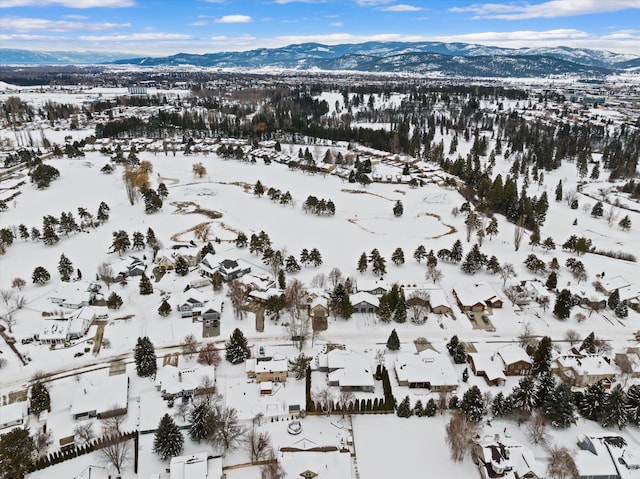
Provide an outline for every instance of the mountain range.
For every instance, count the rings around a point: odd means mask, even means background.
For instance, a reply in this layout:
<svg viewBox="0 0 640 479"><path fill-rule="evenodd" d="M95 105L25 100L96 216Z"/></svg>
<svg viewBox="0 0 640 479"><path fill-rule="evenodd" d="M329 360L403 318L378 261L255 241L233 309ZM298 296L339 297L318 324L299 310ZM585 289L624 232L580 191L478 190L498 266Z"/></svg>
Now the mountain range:
<svg viewBox="0 0 640 479"><path fill-rule="evenodd" d="M275 68L305 70L339 70L373 72L396 72L453 76L527 77L569 74L598 77L625 70L637 70L640 66L640 57L598 50L563 47L524 48L514 49L474 44L431 42L366 42L368 43L329 45L314 43L294 44L279 48L263 48L246 51L199 54L180 53L163 57L138 57L128 58L123 55L86 52L39 52L26 50L0 49L0 64L106 64L133 65L146 67L165 66L190 66L216 68Z"/></svg>

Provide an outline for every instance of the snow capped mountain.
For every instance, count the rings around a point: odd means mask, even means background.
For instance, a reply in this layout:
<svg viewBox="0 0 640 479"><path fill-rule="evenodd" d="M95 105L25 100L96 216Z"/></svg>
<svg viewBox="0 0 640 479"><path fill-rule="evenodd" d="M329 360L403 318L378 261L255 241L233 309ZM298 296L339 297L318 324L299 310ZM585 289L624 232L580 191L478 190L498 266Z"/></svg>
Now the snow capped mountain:
<svg viewBox="0 0 640 479"><path fill-rule="evenodd" d="M226 52L202 54L181 53L164 57L123 58L115 54L76 53L70 52L32 52L24 50L0 49L0 64L45 64L84 63L97 64L112 63L148 66L177 66L190 65L200 67L235 68L254 68L269 67L299 69L351 70L356 71L422 73L437 71L445 75L470 76L534 76L558 74L577 74L591 76L602 76L621 69L637 67L640 58L606 51L563 47L525 48L513 49L475 44L431 42L368 42L357 44L328 45L317 43L294 44L279 48L268 49L264 48L240 52Z"/></svg>

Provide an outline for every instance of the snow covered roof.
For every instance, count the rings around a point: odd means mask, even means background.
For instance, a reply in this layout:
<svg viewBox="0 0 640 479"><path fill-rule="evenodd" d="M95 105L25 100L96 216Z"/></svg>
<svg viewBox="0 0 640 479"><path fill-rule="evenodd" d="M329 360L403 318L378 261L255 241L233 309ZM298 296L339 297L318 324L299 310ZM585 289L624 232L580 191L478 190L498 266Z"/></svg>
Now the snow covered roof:
<svg viewBox="0 0 640 479"><path fill-rule="evenodd" d="M270 288L264 291L256 290L252 290L249 294L249 296L258 299L265 301L272 296L278 296L282 294L283 290L276 288ZM245 275L244 278L250 275Z"/></svg>
<svg viewBox="0 0 640 479"><path fill-rule="evenodd" d="M183 391L193 391L201 384L205 378L209 378L213 383L215 370L213 366L186 368L181 368L171 365L166 365L157 371L156 376L155 385L164 393L172 395L180 394Z"/></svg>
<svg viewBox="0 0 640 479"><path fill-rule="evenodd" d="M357 284L357 288L358 292L368 292L373 291L379 288L381 288L387 291L390 289L389 283L385 282L385 281L364 279L360 279Z"/></svg>
<svg viewBox="0 0 640 479"><path fill-rule="evenodd" d="M581 376L599 375L615 375L618 371L614 364L609 363L601 355L561 355L555 358L555 359L559 366L572 369L577 374Z"/></svg>
<svg viewBox="0 0 640 479"><path fill-rule="evenodd" d="M474 365L476 371L484 373L487 380L492 382L498 380L506 381L506 376L504 375L502 363L494 360L494 354L486 353L469 353Z"/></svg>
<svg viewBox="0 0 640 479"><path fill-rule="evenodd" d="M451 307L444 290L437 288L439 289L434 289L428 290L429 299L429 303L432 309L439 306L445 306L451 309Z"/></svg>
<svg viewBox="0 0 640 479"><path fill-rule="evenodd" d="M605 445L601 438L581 435L579 438L580 449L574 452L573 458L581 477L618 477L616 466L613 462Z"/></svg>
<svg viewBox="0 0 640 479"><path fill-rule="evenodd" d="M111 376L104 377L100 380L91 383L84 378L85 384L81 383L71 405L71 413L73 416L80 415L93 411L99 414L106 412L113 409L123 409L127 408L128 402L128 377L126 374Z"/></svg>
<svg viewBox="0 0 640 479"><path fill-rule="evenodd" d="M69 333L70 323L70 319L60 319L44 318L42 328L39 334L38 339L43 342L52 341L63 341L67 339Z"/></svg>
<svg viewBox="0 0 640 479"><path fill-rule="evenodd" d="M485 303L487 301L491 299L501 299L493 287L485 283L477 283L473 284L466 284L453 287L458 298L463 305L472 305L479 302Z"/></svg>
<svg viewBox="0 0 640 479"><path fill-rule="evenodd" d="M619 297L620 301L627 301L640 298L640 286L633 284L623 287L619 288Z"/></svg>
<svg viewBox="0 0 640 479"><path fill-rule="evenodd" d="M395 363L395 369L399 382L420 383L424 383L428 382L433 386L458 386L458 378L453 366L447 355L439 353L430 349L426 349L419 354L404 354L398 357Z"/></svg>
<svg viewBox="0 0 640 479"><path fill-rule="evenodd" d="M614 290L625 287L630 285L631 283L622 276L618 275L618 276L611 277L600 281L602 288L609 294L613 292Z"/></svg>
<svg viewBox="0 0 640 479"><path fill-rule="evenodd" d="M324 355L320 355L319 358L326 357L326 364L329 370L329 381L337 383L340 387L374 387L374 382L372 369L368 359L359 354L349 351L335 349Z"/></svg>
<svg viewBox="0 0 640 479"><path fill-rule="evenodd" d="M350 454L337 451L320 452L316 451L281 451L280 461L287 477L295 478L308 477L315 479L330 479L351 477L351 463ZM304 472L308 474L303 476Z"/></svg>
<svg viewBox="0 0 640 479"><path fill-rule="evenodd" d="M245 369L247 373L258 373L281 372L288 372L288 359L280 359L258 360L254 358L246 359L245 365Z"/></svg>
<svg viewBox="0 0 640 479"><path fill-rule="evenodd" d="M173 457L170 463L170 479L218 479L222 477L222 461L221 457L208 459L208 453L203 452L190 455Z"/></svg>
<svg viewBox="0 0 640 479"><path fill-rule="evenodd" d="M11 404L0 407L0 427L6 424L15 424L23 421L26 414L27 408L27 401L20 401Z"/></svg>
<svg viewBox="0 0 640 479"><path fill-rule="evenodd" d="M372 305L378 308L379 304L379 298L371 293L365 291L361 291L354 294L350 296L350 301L354 306L364 302Z"/></svg>
<svg viewBox="0 0 640 479"><path fill-rule="evenodd" d="M532 364L533 362L531 358L524 349L514 344L508 344L497 349L496 354L500 356L505 365L510 365L522 361L527 363Z"/></svg>

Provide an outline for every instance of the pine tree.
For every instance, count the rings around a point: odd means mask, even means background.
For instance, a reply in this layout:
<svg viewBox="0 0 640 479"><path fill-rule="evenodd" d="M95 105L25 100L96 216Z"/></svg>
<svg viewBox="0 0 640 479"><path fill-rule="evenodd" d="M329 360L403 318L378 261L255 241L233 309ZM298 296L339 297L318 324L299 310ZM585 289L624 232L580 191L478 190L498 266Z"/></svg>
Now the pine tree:
<svg viewBox="0 0 640 479"><path fill-rule="evenodd" d="M550 371L551 363L552 341L548 336L544 336L540 341L537 346L533 356L533 368L536 374L541 374L546 373Z"/></svg>
<svg viewBox="0 0 640 479"><path fill-rule="evenodd" d="M344 292L346 293L342 296L340 307L340 315L346 320L351 318L353 314L353 306L350 300L348 293Z"/></svg>
<svg viewBox="0 0 640 479"><path fill-rule="evenodd" d="M153 229L149 227L147 230L146 235L146 243L147 247L154 248L157 244L158 246L158 241L156 237L155 233Z"/></svg>
<svg viewBox="0 0 640 479"><path fill-rule="evenodd" d="M552 237L547 237L543 242L541 247L547 251L555 250L556 246L554 241Z"/></svg>
<svg viewBox="0 0 640 479"><path fill-rule="evenodd" d="M640 385L635 384L630 386L627 392L626 405L626 410L628 422L635 425L640 425Z"/></svg>
<svg viewBox="0 0 640 479"><path fill-rule="evenodd" d="M296 259L293 255L290 255L286 258L284 268L285 266L285 271L290 274L294 273L299 272L301 268Z"/></svg>
<svg viewBox="0 0 640 479"><path fill-rule="evenodd" d="M620 220L618 224L620 228L624 231L627 231L631 229L632 224L631 220L628 215L626 215Z"/></svg>
<svg viewBox="0 0 640 479"><path fill-rule="evenodd" d="M519 409L525 412L529 413L535 409L537 401L536 389L534 381L532 377L524 377L520 379L519 384L515 387L510 395L510 401L514 409Z"/></svg>
<svg viewBox="0 0 640 479"><path fill-rule="evenodd" d="M160 421L154 437L153 452L157 453L160 457L162 461L179 455L183 448L184 438L180 430L171 417L167 414L165 414Z"/></svg>
<svg viewBox="0 0 640 479"><path fill-rule="evenodd" d="M363 252L360 257L358 263L357 269L360 273L364 273L367 270L368 266L368 261L366 253Z"/></svg>
<svg viewBox="0 0 640 479"><path fill-rule="evenodd" d="M446 346L455 364L464 364L466 361L466 353L463 345L459 341L457 335L454 335Z"/></svg>
<svg viewBox="0 0 640 479"><path fill-rule="evenodd" d="M321 265L323 261L322 258L320 251L316 248L314 248L310 251L309 256L309 261L314 265L312 266L317 267Z"/></svg>
<svg viewBox="0 0 640 479"><path fill-rule="evenodd" d="M413 414L417 417L421 417L425 416L425 412L424 407L421 400L418 400L414 406L413 409Z"/></svg>
<svg viewBox="0 0 640 479"><path fill-rule="evenodd" d="M103 223L109 220L109 215L110 209L108 205L104 202L101 202L98 209L96 216L97 220L101 223Z"/></svg>
<svg viewBox="0 0 640 479"><path fill-rule="evenodd" d="M255 183L254 187L253 192L255 196L261 197L264 193L264 188L261 182L259 180Z"/></svg>
<svg viewBox="0 0 640 479"><path fill-rule="evenodd" d="M391 258L391 261L397 266L404 264L405 261L404 254L403 250L400 248L398 248L393 251Z"/></svg>
<svg viewBox="0 0 640 479"><path fill-rule="evenodd" d="M52 245L58 242L59 238L55 231L54 227L51 225L44 225L42 235L42 240L45 245ZM33 235L33 229L32 232Z"/></svg>
<svg viewBox="0 0 640 479"><path fill-rule="evenodd" d="M387 341L386 346L390 351L396 351L400 349L400 342L399 338L395 329L393 329Z"/></svg>
<svg viewBox="0 0 640 479"><path fill-rule="evenodd" d="M591 216L596 217L602 217L603 215L603 205L602 201L597 201L592 208L591 212Z"/></svg>
<svg viewBox="0 0 640 479"><path fill-rule="evenodd" d="M167 316L171 313L172 309L171 305L168 302L165 297L162 302L158 309L158 314L163 317Z"/></svg>
<svg viewBox="0 0 640 479"><path fill-rule="evenodd" d="M29 434L29 430L17 427L4 434L0 435L0 464L2 464L2 469L0 475L3 479L22 479L31 471L35 449L33 438Z"/></svg>
<svg viewBox="0 0 640 479"><path fill-rule="evenodd" d="M240 329L235 328L229 340L225 345L226 351L226 359L233 364L238 364L246 360L249 356L249 352L246 338L245 337Z"/></svg>
<svg viewBox="0 0 640 479"><path fill-rule="evenodd" d="M401 401L401 402L398 406L396 412L398 417L400 417L407 418L412 416L413 415L413 411L410 404L410 399L408 395Z"/></svg>
<svg viewBox="0 0 640 479"><path fill-rule="evenodd" d="M390 322L392 314L393 313L388 302L385 301L380 303L377 313L377 316L380 321L386 323Z"/></svg>
<svg viewBox="0 0 640 479"><path fill-rule="evenodd" d="M543 406L543 411L545 415L551 422L554 427L561 428L569 427L574 421L574 417L575 407L571 388L568 384L560 383L549 395Z"/></svg>
<svg viewBox="0 0 640 479"><path fill-rule="evenodd" d="M144 235L140 232L134 232L132 236L133 241L132 248L136 249L141 250L145 248L145 239Z"/></svg>
<svg viewBox="0 0 640 479"><path fill-rule="evenodd" d="M416 249L413 254L413 258L420 264L421 260L426 258L427 254L426 249L423 245L419 245Z"/></svg>
<svg viewBox="0 0 640 479"><path fill-rule="evenodd" d="M134 359L138 376L143 377L148 377L154 375L157 370L157 360L154 345L147 336L143 337L139 337L134 350Z"/></svg>
<svg viewBox="0 0 640 479"><path fill-rule="evenodd" d="M397 200L393 208L393 212L394 216L398 217L402 216L404 211L402 202L399 200Z"/></svg>
<svg viewBox="0 0 640 479"><path fill-rule="evenodd" d="M424 412L424 416L429 417L434 417L437 411L437 407L436 403L433 398L430 398L425 407Z"/></svg>
<svg viewBox="0 0 640 479"><path fill-rule="evenodd" d="M460 240L456 240L453 245L450 251L450 257L451 261L455 263L459 263L462 260L463 256L463 248L462 243Z"/></svg>
<svg viewBox="0 0 640 479"><path fill-rule="evenodd" d="M561 319L565 319L569 317L571 313L571 309L573 305L573 301L572 296L570 290L564 289L556 296L556 301L553 312L555 316Z"/></svg>
<svg viewBox="0 0 640 479"><path fill-rule="evenodd" d="M563 193L562 180L560 180L555 190L555 201L558 202L562 201Z"/></svg>
<svg viewBox="0 0 640 479"><path fill-rule="evenodd" d="M549 275L545 284L546 288L553 290L557 287L557 275L555 271L552 271Z"/></svg>
<svg viewBox="0 0 640 479"><path fill-rule="evenodd" d="M73 266L72 262L63 254L61 254L58 265L58 271L61 277L61 281L68 282L70 279L71 274L73 274L75 268Z"/></svg>
<svg viewBox="0 0 640 479"><path fill-rule="evenodd" d="M498 392L494 397L491 406L491 412L493 416L498 418L500 417L504 417L507 413L505 406L505 398L503 392Z"/></svg>
<svg viewBox="0 0 640 479"><path fill-rule="evenodd" d="M479 422L483 418L484 411L482 393L478 387L474 385L465 392L460 404L460 408L465 414L468 420Z"/></svg>
<svg viewBox="0 0 640 479"><path fill-rule="evenodd" d="M615 310L615 309L618 305L620 301L619 290L617 289L610 294L608 299L607 301L607 305L610 309Z"/></svg>
<svg viewBox="0 0 640 479"><path fill-rule="evenodd" d="M587 353L592 354L596 352L595 341L595 336L594 332L591 332L590 334L586 336L584 340L583 340L579 349L579 351L584 351Z"/></svg>
<svg viewBox="0 0 640 479"><path fill-rule="evenodd" d="M35 382L31 388L30 405L30 409L33 414L37 416L43 411L51 411L51 402L49 390L45 384L39 381Z"/></svg>
<svg viewBox="0 0 640 479"><path fill-rule="evenodd" d="M184 257L180 255L176 257L175 266L175 272L180 276L184 276L189 273L189 266L187 262L184 258Z"/></svg>
<svg viewBox="0 0 640 479"><path fill-rule="evenodd" d="M628 307L626 303L627 302L621 301L616 307L614 311L615 316L619 318L626 318L628 315Z"/></svg>
<svg viewBox="0 0 640 479"><path fill-rule="evenodd" d="M111 293L107 299L107 307L110 309L118 309L122 306L123 302L122 298L114 291L115 292L111 292Z"/></svg>
<svg viewBox="0 0 640 479"><path fill-rule="evenodd" d="M124 230L120 230L112 233L113 238L111 248L113 252L118 252L119 256L125 251L130 248L131 244L128 234Z"/></svg>
<svg viewBox="0 0 640 479"><path fill-rule="evenodd" d="M404 293L401 292L395 309L393 315L393 320L398 323L405 323L407 319L407 308Z"/></svg>
<svg viewBox="0 0 640 479"><path fill-rule="evenodd" d="M372 272L377 276L382 276L387 273L386 272L386 262L385 258L379 255L378 255L373 259L372 264Z"/></svg>
<svg viewBox="0 0 640 479"><path fill-rule="evenodd" d="M139 284L139 293L142 295L149 295L153 293L153 286L149 279L144 272L141 276Z"/></svg>
<svg viewBox="0 0 640 479"><path fill-rule="evenodd" d="M32 276L32 283L41 285L44 284L50 280L50 274L43 266L39 266L34 269Z"/></svg>
<svg viewBox="0 0 640 479"><path fill-rule="evenodd" d="M607 402L607 392L601 381L588 386L582 394L576 400L576 406L580 414L585 418L599 422L604 412L604 407Z"/></svg>
<svg viewBox="0 0 640 479"><path fill-rule="evenodd" d="M308 249L304 248L303 248L300 255L300 263L306 266L310 263L309 253Z"/></svg>
<svg viewBox="0 0 640 479"><path fill-rule="evenodd" d="M466 383L468 381L469 375L468 368L466 368L463 370L462 377L462 381Z"/></svg>
<svg viewBox="0 0 640 479"><path fill-rule="evenodd" d="M198 442L206 438L209 434L209 428L208 424L210 416L212 412L210 406L205 401L201 401L194 404L189 415L189 435L192 440Z"/></svg>

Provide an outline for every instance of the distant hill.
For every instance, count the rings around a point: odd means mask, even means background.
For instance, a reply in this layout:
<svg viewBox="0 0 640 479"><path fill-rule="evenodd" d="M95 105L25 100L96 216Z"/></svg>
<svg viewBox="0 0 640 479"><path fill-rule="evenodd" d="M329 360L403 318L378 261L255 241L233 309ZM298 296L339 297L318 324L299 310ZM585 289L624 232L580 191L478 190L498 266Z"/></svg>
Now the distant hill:
<svg viewBox="0 0 640 479"><path fill-rule="evenodd" d="M374 72L435 73L452 76L467 76L526 77L565 74L575 74L598 77L626 69L636 69L640 64L640 58L605 51L564 47L513 49L464 43L419 42L368 42L357 44L326 45L318 43L294 44L279 48L265 48L239 52L227 52L200 54L180 53L172 56L124 58L120 55L64 52L32 52L24 50L0 49L0 64L102 64L109 63L145 66L192 66L222 68L269 68L339 70Z"/></svg>

